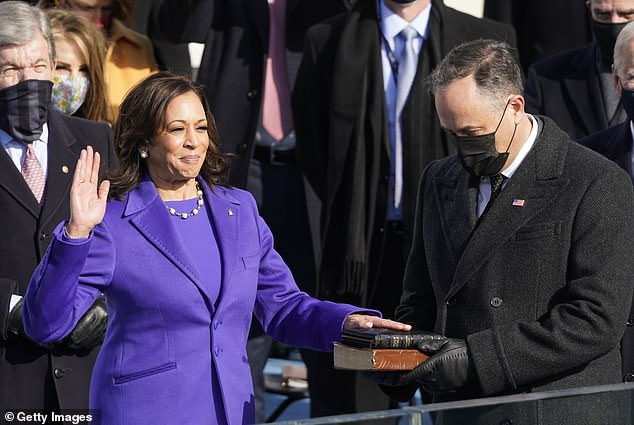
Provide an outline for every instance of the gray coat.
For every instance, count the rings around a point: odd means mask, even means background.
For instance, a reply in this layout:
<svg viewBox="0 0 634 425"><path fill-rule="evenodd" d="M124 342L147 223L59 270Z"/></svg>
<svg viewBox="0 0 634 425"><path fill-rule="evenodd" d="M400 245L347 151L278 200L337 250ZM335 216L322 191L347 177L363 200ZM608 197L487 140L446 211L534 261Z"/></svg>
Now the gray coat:
<svg viewBox="0 0 634 425"><path fill-rule="evenodd" d="M633 292L634 262L634 198L629 177L615 164L576 144L548 118L538 117L540 128L536 143L514 175L480 221L476 222L477 183L471 179L455 155L432 163L423 175L420 187L413 247L407 264L403 296L395 319L451 337L466 339L478 382L441 401L622 382L619 342L623 334ZM444 423L496 424L511 420L513 424L629 424L631 404L625 397L591 395L578 398L533 402L446 415ZM513 205L515 200L524 200L523 206Z"/></svg>

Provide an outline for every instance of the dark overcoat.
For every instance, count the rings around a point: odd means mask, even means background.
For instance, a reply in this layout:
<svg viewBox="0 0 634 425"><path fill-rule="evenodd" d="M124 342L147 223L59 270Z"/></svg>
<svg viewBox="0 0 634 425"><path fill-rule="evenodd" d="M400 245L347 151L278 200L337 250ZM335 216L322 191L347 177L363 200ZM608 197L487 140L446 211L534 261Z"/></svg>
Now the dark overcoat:
<svg viewBox="0 0 634 425"><path fill-rule="evenodd" d="M49 245L54 228L61 221L69 218L69 193L75 166L81 150L90 144L102 157L102 171L115 164L115 157L112 145L112 132L109 125L63 115L49 109L48 124L48 168L44 202L40 206L20 173L5 150L0 147L0 245L0 409L43 409L47 400L57 400L62 409L86 409L88 405L89 386L92 369L99 348L89 352L58 348L47 350L37 347L30 342L7 334L7 319L11 294L24 295L31 276Z"/></svg>
<svg viewBox="0 0 634 425"><path fill-rule="evenodd" d="M577 142L601 154L607 158L613 161L626 171L632 177L632 136L631 123L629 120L625 122L579 140ZM623 378L624 382L634 382L634 300L627 323L627 327L622 342Z"/></svg>
<svg viewBox="0 0 634 425"><path fill-rule="evenodd" d="M439 397L440 401L618 383L622 382L619 344L630 308L633 290L634 264L631 257L634 249L634 197L629 176L612 162L575 143L547 117L537 117L540 127L535 144L506 186L480 220L476 222L477 181L472 180L455 155L431 164L423 175L420 186L414 242L407 266L402 300L395 317L399 320L451 337L465 339L478 381L449 396ZM484 409L444 415L444 423L495 424L629 424L631 403L625 395L604 394L523 403Z"/></svg>
<svg viewBox="0 0 634 425"><path fill-rule="evenodd" d="M533 64L529 69L524 90L526 105L525 109L528 113L546 115L575 140L607 128L610 124L605 111L600 79L596 71L596 43L593 42L581 47L554 55L543 59Z"/></svg>

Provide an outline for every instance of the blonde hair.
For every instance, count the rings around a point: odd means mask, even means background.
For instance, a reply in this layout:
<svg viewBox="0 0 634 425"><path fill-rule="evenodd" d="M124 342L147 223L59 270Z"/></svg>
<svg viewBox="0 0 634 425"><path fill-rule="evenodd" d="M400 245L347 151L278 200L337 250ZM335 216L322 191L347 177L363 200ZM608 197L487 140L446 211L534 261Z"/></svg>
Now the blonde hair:
<svg viewBox="0 0 634 425"><path fill-rule="evenodd" d="M108 107L106 87L104 77L104 63L106 50L104 37L97 27L87 18L78 12L59 9L51 9L47 11L54 40L61 39L66 39L75 43L79 49L87 64L90 83L85 102L74 115L96 121L108 121Z"/></svg>

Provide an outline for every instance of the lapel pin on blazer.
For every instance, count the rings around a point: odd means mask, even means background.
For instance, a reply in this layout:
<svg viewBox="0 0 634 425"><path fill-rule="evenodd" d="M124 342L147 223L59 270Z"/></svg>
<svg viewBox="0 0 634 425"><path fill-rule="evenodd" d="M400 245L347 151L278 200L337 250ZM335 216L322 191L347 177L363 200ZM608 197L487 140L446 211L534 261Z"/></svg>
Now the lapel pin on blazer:
<svg viewBox="0 0 634 425"><path fill-rule="evenodd" d="M230 210L229 208L228 213L229 216L233 216L234 214L233 210L231 208Z"/></svg>
<svg viewBox="0 0 634 425"><path fill-rule="evenodd" d="M64 174L68 174L69 172L69 167L67 165L63 165L61 168L62 173Z"/></svg>
<svg viewBox="0 0 634 425"><path fill-rule="evenodd" d="M512 205L513 206L519 207L523 207L525 204L525 200L523 199L517 199L517 198L513 200Z"/></svg>

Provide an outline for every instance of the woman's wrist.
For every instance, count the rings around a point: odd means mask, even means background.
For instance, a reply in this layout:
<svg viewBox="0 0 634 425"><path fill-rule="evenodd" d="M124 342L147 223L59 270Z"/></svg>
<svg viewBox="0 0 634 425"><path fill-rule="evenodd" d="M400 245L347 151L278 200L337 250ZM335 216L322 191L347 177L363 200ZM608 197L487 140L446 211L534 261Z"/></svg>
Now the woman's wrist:
<svg viewBox="0 0 634 425"><path fill-rule="evenodd" d="M88 238L93 228L86 226L77 226L67 222L63 229L65 235L69 238L73 239Z"/></svg>

